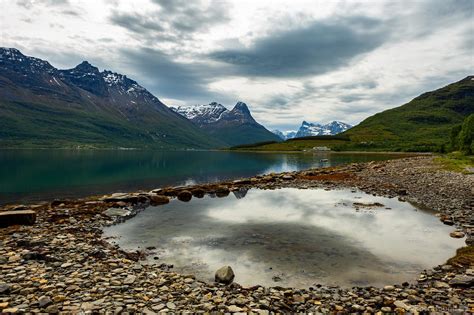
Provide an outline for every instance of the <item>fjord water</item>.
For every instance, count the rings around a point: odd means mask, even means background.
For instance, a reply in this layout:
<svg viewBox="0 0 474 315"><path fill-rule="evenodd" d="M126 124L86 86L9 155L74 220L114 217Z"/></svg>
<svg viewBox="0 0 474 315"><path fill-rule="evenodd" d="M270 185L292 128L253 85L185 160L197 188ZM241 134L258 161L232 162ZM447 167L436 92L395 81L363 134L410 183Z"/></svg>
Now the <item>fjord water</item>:
<svg viewBox="0 0 474 315"><path fill-rule="evenodd" d="M239 191L225 198L213 198L193 199L188 203L175 200L164 206L150 207L124 223L106 228L105 235L125 249L135 250L156 247L150 258L150 262L173 264L176 271L196 275L199 279L212 281L215 270L224 265L231 265L236 274L235 281L246 286L254 285L308 287L317 284L349 286L362 285L380 286L415 280L421 270L443 263L454 254L456 249L463 246L463 240L450 238L448 233L454 229L440 223L434 215L417 209L408 203L349 190L300 190L292 188L275 190L259 190ZM377 203L382 204L375 207L358 207L354 203Z"/></svg>
<svg viewBox="0 0 474 315"><path fill-rule="evenodd" d="M204 151L133 151L118 150L98 151L74 150L0 150L0 204L48 200L58 198L86 196L116 192L136 191L142 189L152 189L166 185L179 185L203 182L210 182L273 172L290 171L309 168L335 165L353 162L389 159L394 155L354 154L306 154L250 153ZM323 158L328 159L327 163L319 161Z"/></svg>

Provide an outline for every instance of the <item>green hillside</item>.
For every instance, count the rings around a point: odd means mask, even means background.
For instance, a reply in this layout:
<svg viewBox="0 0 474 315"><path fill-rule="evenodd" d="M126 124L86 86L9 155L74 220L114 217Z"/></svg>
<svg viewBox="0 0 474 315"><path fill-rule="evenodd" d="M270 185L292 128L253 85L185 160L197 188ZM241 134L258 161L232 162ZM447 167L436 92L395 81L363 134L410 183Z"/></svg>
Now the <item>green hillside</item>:
<svg viewBox="0 0 474 315"><path fill-rule="evenodd" d="M280 143L263 143L231 148L237 150L274 151L302 151L318 147L325 146L337 151L438 151L454 149L451 143L452 128L458 128L460 133L462 123L469 115L474 113L474 77L470 76L460 81L434 91L425 93L406 104L374 115L366 119L358 125L341 134L344 140L328 137L291 139Z"/></svg>
<svg viewBox="0 0 474 315"><path fill-rule="evenodd" d="M451 128L462 123L468 115L474 113L474 77L470 76L460 81L434 91L425 93L402 106L373 115L343 134L350 137L352 143L344 145L343 149L393 150L408 151L437 151L442 146L447 146L450 141Z"/></svg>
<svg viewBox="0 0 474 315"><path fill-rule="evenodd" d="M179 123L179 118L170 119L159 115L152 115L148 117L152 122L143 121L131 122L111 113L99 109L93 110L79 105L57 102L27 102L21 101L13 102L0 100L0 117L2 117L2 126L0 130L0 148L33 148L37 147L62 148L72 147L91 148L115 148L119 147L140 148L164 148L171 149L194 148L210 148L224 144L208 136L196 127L186 123Z"/></svg>

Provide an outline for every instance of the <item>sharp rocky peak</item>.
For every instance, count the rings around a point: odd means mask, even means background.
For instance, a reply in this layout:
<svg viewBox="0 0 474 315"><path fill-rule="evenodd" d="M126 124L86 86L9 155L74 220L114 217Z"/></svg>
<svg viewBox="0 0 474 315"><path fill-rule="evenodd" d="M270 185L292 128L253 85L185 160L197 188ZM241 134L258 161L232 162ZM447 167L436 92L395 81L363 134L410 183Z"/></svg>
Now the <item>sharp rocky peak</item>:
<svg viewBox="0 0 474 315"><path fill-rule="evenodd" d="M248 114L250 114L250 111L248 107L244 102L238 101L232 110L233 111L237 111L242 112Z"/></svg>
<svg viewBox="0 0 474 315"><path fill-rule="evenodd" d="M99 69L91 64L87 61L84 61L78 65L74 68L69 71L72 71L85 73L98 74L100 73Z"/></svg>

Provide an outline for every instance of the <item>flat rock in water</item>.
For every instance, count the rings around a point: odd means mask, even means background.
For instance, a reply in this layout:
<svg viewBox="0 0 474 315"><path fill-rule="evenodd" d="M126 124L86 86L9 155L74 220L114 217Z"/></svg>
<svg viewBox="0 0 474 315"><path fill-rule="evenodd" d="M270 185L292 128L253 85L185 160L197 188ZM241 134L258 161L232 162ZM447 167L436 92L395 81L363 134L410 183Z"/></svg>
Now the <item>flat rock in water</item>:
<svg viewBox="0 0 474 315"><path fill-rule="evenodd" d="M105 211L102 213L110 217L121 216L119 217L124 217L130 215L131 212L129 210L118 208L110 208Z"/></svg>
<svg viewBox="0 0 474 315"><path fill-rule="evenodd" d="M138 196L128 194L120 193L114 193L114 194L101 198L102 201L109 202L121 202L119 201L128 202L137 202L139 198Z"/></svg>
<svg viewBox="0 0 474 315"><path fill-rule="evenodd" d="M465 233L461 231L453 231L455 232L451 232L450 235L451 237L456 238L463 238L465 235Z"/></svg>
<svg viewBox="0 0 474 315"><path fill-rule="evenodd" d="M13 211L1 211L0 214L0 227L5 227L13 225L32 225L35 223L36 219L36 212L35 212L31 210L17 210Z"/></svg>
<svg viewBox="0 0 474 315"><path fill-rule="evenodd" d="M150 204L153 205L158 205L165 204L169 203L169 199L167 196L159 195L152 195L148 198L150 198Z"/></svg>

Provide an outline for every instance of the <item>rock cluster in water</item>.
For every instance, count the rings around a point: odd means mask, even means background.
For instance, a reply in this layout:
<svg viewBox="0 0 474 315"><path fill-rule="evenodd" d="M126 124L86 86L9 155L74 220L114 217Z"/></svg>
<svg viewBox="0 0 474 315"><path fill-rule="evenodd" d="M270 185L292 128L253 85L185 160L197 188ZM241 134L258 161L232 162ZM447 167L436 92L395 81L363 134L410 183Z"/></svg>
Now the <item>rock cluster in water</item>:
<svg viewBox="0 0 474 315"><path fill-rule="evenodd" d="M7 313L32 312L143 312L147 313L192 311L215 312L249 312L265 314L271 312L410 312L434 311L450 313L462 313L474 310L474 278L473 253L474 222L473 177L440 170L429 156L377 162L262 176L216 184L163 188L148 192L112 195L75 200L61 200L29 206L17 205L7 206L2 211L33 210L36 214L36 222L33 226L15 225L0 229L0 311ZM357 188L369 193L412 201L437 211L441 221L455 227L457 232L453 237L465 237L467 246L459 250L457 255L444 264L422 272L417 282L388 285L383 288L367 287L342 288L318 285L305 289L254 286L246 288L232 282L231 268L226 268L216 276L217 283L207 283L196 280L194 276L174 273L171 266L162 263L146 264L141 263L152 249L128 252L102 238L102 227L124 221L150 204L164 204L175 197L185 201L211 194L220 197L233 193L242 196L248 188L275 189L282 187L334 189L340 187Z"/></svg>

